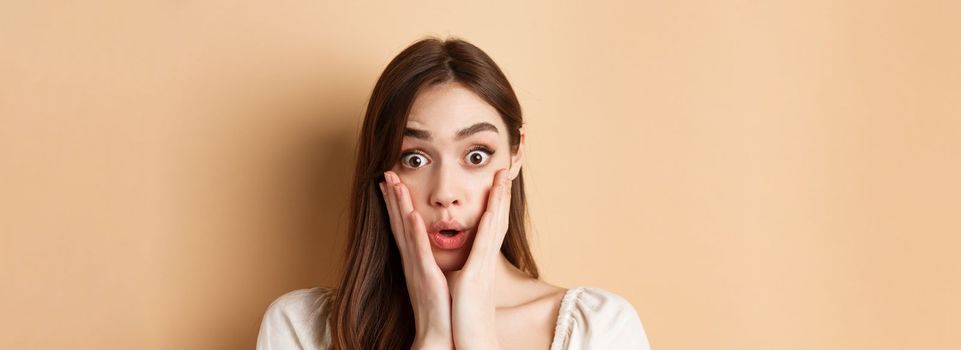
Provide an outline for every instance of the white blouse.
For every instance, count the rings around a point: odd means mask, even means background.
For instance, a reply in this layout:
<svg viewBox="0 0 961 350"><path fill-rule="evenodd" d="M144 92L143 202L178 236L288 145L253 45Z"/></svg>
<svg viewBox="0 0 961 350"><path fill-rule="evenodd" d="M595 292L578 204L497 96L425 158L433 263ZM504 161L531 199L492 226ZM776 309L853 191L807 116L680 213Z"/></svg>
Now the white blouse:
<svg viewBox="0 0 961 350"><path fill-rule="evenodd" d="M600 288L586 287L575 287L567 290L562 299L550 350L573 349L651 349L639 316L630 302L618 295ZM330 330L327 321L329 310L327 301L331 292L330 288L316 287L315 288L295 290L282 295L270 304L263 317L257 342L257 350L306 349L324 350L329 348ZM323 328L323 335L318 333Z"/></svg>

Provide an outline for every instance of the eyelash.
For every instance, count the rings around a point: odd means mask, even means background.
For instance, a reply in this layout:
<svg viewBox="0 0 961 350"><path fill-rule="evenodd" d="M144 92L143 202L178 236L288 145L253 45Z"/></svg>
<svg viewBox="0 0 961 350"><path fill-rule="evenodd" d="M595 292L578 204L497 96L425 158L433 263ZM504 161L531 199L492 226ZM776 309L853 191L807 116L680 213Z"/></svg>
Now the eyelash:
<svg viewBox="0 0 961 350"><path fill-rule="evenodd" d="M426 154L422 151L418 149L413 149L409 150L406 150L401 153L399 161L403 167L415 170L424 166L416 167L411 167L406 164L404 160L407 156L414 155L420 155L426 158ZM488 158L486 163L480 165L476 165L476 167L480 167L485 166L490 159L494 154L495 150L485 146L474 146L468 150L466 154L470 154L476 151L481 151L486 153Z"/></svg>

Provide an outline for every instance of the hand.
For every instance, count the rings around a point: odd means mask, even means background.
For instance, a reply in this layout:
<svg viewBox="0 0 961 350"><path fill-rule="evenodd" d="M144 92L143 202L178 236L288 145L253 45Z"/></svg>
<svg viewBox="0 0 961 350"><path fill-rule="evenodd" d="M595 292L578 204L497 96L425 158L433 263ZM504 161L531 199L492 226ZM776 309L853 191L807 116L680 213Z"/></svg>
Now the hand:
<svg viewBox="0 0 961 350"><path fill-rule="evenodd" d="M451 300L446 278L435 261L422 217L413 208L409 190L400 181L395 173L388 171L385 175L386 183L379 183L386 202L391 224L391 229L400 252L408 291L415 317L416 329L414 348L433 347L449 349L453 347L451 320Z"/></svg>
<svg viewBox="0 0 961 350"><path fill-rule="evenodd" d="M509 225L510 198L512 182L508 178L508 169L502 169L495 174L493 185L490 191L486 210L480 220L470 254L463 269L446 273L447 283L451 291L453 312L452 317L453 336L455 347L460 350L477 349L499 349L495 328L496 314L494 296L495 276L500 250Z"/></svg>

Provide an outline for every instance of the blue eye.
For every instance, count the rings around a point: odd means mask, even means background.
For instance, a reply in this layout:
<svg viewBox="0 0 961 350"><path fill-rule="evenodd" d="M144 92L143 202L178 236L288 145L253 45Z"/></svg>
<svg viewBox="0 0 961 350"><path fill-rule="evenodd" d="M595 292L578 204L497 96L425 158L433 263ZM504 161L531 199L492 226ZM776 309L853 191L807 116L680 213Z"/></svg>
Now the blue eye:
<svg viewBox="0 0 961 350"><path fill-rule="evenodd" d="M494 152L488 149L483 147L479 147L472 150L467 154L466 159L469 164L477 166L485 165L488 161L489 162Z"/></svg>
<svg viewBox="0 0 961 350"><path fill-rule="evenodd" d="M419 168L429 163L427 157L422 154L418 153L409 152L402 155L400 160L402 164L406 167L411 168Z"/></svg>

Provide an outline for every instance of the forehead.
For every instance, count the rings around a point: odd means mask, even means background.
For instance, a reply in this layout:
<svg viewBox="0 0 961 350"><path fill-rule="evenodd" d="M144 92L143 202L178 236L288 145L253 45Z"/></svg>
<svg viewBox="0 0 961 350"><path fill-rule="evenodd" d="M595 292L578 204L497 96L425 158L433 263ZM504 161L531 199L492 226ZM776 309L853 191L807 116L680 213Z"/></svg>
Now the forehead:
<svg viewBox="0 0 961 350"><path fill-rule="evenodd" d="M419 94L412 105L407 125L409 127L426 130L444 137L449 137L462 128L481 122L493 123L503 134L505 127L496 109L470 90L458 83L446 83L428 87Z"/></svg>

